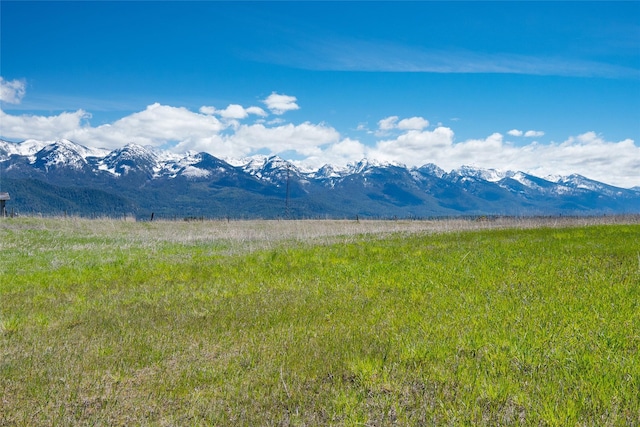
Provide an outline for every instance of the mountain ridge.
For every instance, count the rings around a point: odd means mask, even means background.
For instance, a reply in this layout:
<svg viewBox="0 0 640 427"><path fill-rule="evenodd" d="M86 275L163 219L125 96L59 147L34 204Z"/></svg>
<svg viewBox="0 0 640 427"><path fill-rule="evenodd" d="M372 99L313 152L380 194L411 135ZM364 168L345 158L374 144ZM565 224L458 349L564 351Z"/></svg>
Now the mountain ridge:
<svg viewBox="0 0 640 427"><path fill-rule="evenodd" d="M204 152L190 152L180 155L131 143L112 151L86 147L68 140L48 142L29 140L19 143L0 140L0 169L3 191L19 191L21 180L29 180L31 188L39 181L49 186L50 192L40 192L42 200L36 203L46 213L59 213L65 203L49 206L47 194L69 188L105 192L118 201L120 208L132 211L122 213L143 217L152 212L167 216L252 217L414 217L464 215L536 215L640 213L640 188L626 189L599 182L577 174L541 178L521 171L502 171L465 165L447 172L433 163L411 168L397 163L363 159L343 167L327 164L316 170L302 170L294 164L277 156L256 156L238 160L224 160ZM88 197L84 206L69 202L64 212L96 215L105 210L104 204L93 206ZM14 208L23 212L33 209L34 200L15 197Z"/></svg>

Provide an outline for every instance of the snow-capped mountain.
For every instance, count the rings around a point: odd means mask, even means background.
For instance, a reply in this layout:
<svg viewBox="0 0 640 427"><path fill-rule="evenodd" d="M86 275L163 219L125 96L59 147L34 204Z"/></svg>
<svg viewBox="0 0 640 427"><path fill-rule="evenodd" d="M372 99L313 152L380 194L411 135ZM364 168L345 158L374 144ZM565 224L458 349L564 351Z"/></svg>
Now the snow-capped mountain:
<svg viewBox="0 0 640 427"><path fill-rule="evenodd" d="M32 156L50 143L30 139L18 144L13 143L0 140L0 161L4 161L12 155L27 156Z"/></svg>
<svg viewBox="0 0 640 427"><path fill-rule="evenodd" d="M74 145L67 141L58 141L56 143L46 146L30 158L35 166L47 170L61 166L76 169L82 169L88 165L81 146Z"/></svg>
<svg viewBox="0 0 640 427"><path fill-rule="evenodd" d="M135 144L128 144L123 147L115 150L111 152L97 162L98 168L118 176L126 175L130 173L141 173L151 178L162 170L158 157L154 152L142 146Z"/></svg>
<svg viewBox="0 0 640 427"><path fill-rule="evenodd" d="M32 164L37 168L42 168L46 170L61 168L72 168L77 170L81 170L88 166L90 158L97 158L102 157L108 154L107 150L92 149L63 139L43 146L39 149L42 144L30 140L26 147L21 144L19 147L7 150L12 152L19 156L23 156L28 158L30 164ZM27 153L26 155L21 153Z"/></svg>
<svg viewBox="0 0 640 427"><path fill-rule="evenodd" d="M416 169L419 172L425 175L429 175L434 176L438 178L442 178L445 176L446 172L435 164L430 163L422 166Z"/></svg>
<svg viewBox="0 0 640 427"><path fill-rule="evenodd" d="M572 175L561 177L557 177L552 181L559 185L569 188L580 189L597 192L603 194L614 197L620 196L624 193L624 189L616 187L592 180L578 174L572 174Z"/></svg>
<svg viewBox="0 0 640 427"><path fill-rule="evenodd" d="M325 164L317 170L309 173L309 177L314 179L323 180L329 180L342 178L351 171L347 168L342 168L329 164Z"/></svg>
<svg viewBox="0 0 640 427"><path fill-rule="evenodd" d="M365 159L342 168L327 164L314 171L302 170L292 163L277 156L258 156L237 160L223 160L206 153L191 152L181 155L133 144L112 151L89 148L66 140L47 142L30 140L20 143L0 141L0 166L2 190L11 192L15 208L26 211L77 211L84 214L127 209L140 216L155 212L166 215L192 215L250 217L276 217L282 215L285 204L289 213L298 217L342 217L358 215L362 217L419 217L443 215L523 215L629 213L640 213L640 188L628 189L619 188L576 175L540 178L520 171L503 171L466 166L447 172L432 163L411 169L401 164ZM118 200L117 209L110 201ZM96 198L104 201L96 205Z"/></svg>
<svg viewBox="0 0 640 427"><path fill-rule="evenodd" d="M405 167L404 165L398 163L390 162L384 162L373 159L369 159L365 158L355 163L349 163L347 166L347 171L351 174L356 174L365 173L370 170L377 168L383 168L392 166L396 166Z"/></svg>
<svg viewBox="0 0 640 427"><path fill-rule="evenodd" d="M257 178L274 184L278 186L290 180L292 176L299 178L302 176L301 171L293 164L277 156L258 156L246 159L247 163L239 167L244 171Z"/></svg>
<svg viewBox="0 0 640 427"><path fill-rule="evenodd" d="M459 168L455 169L450 172L451 177L458 176L463 179L466 178L472 178L477 180L481 180L491 182L497 182L504 178L508 176L513 173L509 171L505 172L494 169L475 168L475 167L464 165Z"/></svg>

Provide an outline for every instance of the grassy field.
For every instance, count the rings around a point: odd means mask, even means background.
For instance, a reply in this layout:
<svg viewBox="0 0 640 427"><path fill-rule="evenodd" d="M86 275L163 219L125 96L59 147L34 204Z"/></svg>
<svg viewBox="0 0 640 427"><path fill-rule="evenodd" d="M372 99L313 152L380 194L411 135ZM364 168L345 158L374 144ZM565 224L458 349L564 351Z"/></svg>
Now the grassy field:
<svg viewBox="0 0 640 427"><path fill-rule="evenodd" d="M547 219L475 221L361 221L133 222L102 220L24 218L0 219L0 425L360 425L539 425L640 426L640 227L637 216L618 219Z"/></svg>

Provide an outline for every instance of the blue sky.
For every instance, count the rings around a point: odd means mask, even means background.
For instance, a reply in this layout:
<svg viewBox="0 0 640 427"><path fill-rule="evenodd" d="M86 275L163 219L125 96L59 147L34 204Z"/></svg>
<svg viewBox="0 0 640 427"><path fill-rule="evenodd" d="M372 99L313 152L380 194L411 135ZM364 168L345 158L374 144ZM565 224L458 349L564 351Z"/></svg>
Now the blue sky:
<svg viewBox="0 0 640 427"><path fill-rule="evenodd" d="M184 152L188 150L206 151L221 157L238 158L255 154L278 154L309 168L327 163L344 164L366 157L415 165L433 162L446 169L467 165L520 170L541 175L578 173L624 187L640 185L640 2L147 2L34 2L1 1L1 137L10 141L67 138L88 146L115 148L133 142Z"/></svg>

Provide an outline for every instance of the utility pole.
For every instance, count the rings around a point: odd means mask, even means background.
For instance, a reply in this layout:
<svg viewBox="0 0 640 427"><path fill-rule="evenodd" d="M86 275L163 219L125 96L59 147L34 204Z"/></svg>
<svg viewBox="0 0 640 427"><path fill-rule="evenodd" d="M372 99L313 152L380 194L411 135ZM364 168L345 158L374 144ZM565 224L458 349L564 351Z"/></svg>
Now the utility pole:
<svg viewBox="0 0 640 427"><path fill-rule="evenodd" d="M287 162L287 174L286 189L285 210L285 218L290 218L289 200L290 194L290 166Z"/></svg>
<svg viewBox="0 0 640 427"><path fill-rule="evenodd" d="M0 218L3 218L7 216L6 211L6 201L10 200L9 193L3 192L2 191L2 163L0 163Z"/></svg>

